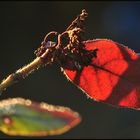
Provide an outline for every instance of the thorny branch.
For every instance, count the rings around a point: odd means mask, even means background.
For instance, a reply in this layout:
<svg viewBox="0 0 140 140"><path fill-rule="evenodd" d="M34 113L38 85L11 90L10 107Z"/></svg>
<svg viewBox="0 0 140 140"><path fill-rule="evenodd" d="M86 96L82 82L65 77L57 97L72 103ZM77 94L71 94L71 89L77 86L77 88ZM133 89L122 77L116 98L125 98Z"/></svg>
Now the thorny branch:
<svg viewBox="0 0 140 140"><path fill-rule="evenodd" d="M47 34L44 39L42 43L41 42L41 47L40 47L34 52L36 55L37 56L32 62L25 66L21 68L15 72L11 74L5 79L4 79L0 85L0 93L2 93L8 87L16 83L20 80L25 78L34 71L45 65L47 65L51 64L55 61L63 62L66 56L76 56L72 59L78 60L80 58L77 56L81 55L82 51L80 50L84 50L84 45L82 44L83 38L84 28L83 23L88 14L87 13L85 10L82 10L82 12L71 24L63 33L59 34L58 33L54 31ZM52 40L50 40L50 38L54 38L57 37L57 41L56 42L52 42ZM71 55L74 54L76 55Z"/></svg>

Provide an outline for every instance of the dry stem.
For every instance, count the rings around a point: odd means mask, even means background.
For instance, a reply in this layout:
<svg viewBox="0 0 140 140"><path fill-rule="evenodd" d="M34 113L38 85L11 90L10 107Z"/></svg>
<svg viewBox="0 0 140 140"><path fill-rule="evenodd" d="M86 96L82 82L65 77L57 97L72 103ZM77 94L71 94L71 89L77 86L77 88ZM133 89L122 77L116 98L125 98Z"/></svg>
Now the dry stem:
<svg viewBox="0 0 140 140"><path fill-rule="evenodd" d="M10 86L22 79L24 79L30 74L34 71L38 69L45 64L50 64L56 60L56 59L60 59L54 55L56 50L57 50L60 48L66 49L67 48L71 50L74 48L75 42L77 46L78 45L77 43L81 42L77 39L79 36L79 32L83 31L81 26L83 22L87 16L87 14L85 10L82 10L82 12L72 23L66 30L66 31L61 34L60 33L59 36L57 32L51 32L48 34L47 34L42 43L40 48L38 48L35 52L37 56L37 58L32 61L32 62L16 71L16 72L11 74L5 79L4 79L0 85L0 93L1 93L5 90ZM53 36L51 35L57 35L58 37L57 43L55 46L53 42L51 45L51 41L48 40L49 36ZM68 35L69 40L69 44L66 45L68 46L62 46L62 38L66 35ZM49 46L47 43L49 43L50 42Z"/></svg>

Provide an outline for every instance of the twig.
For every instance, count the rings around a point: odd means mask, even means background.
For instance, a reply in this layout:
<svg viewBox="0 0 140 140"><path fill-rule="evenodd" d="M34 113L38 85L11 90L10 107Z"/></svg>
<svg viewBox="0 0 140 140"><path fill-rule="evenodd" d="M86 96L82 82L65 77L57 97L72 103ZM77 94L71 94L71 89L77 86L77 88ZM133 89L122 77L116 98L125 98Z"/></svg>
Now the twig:
<svg viewBox="0 0 140 140"><path fill-rule="evenodd" d="M10 86L16 83L20 80L24 79L30 74L34 71L38 69L42 66L50 64L56 60L56 59L60 59L60 55L65 55L66 53L69 54L69 49L72 54L75 46L75 45L79 46L76 48L80 47L81 40L78 40L83 27L82 26L83 21L84 21L87 16L87 14L85 10L82 10L82 14L79 15L66 30L61 34L56 33L58 32L51 32L46 35L43 42L41 43L41 47L38 48L35 52L37 58L32 61L32 62L25 66L15 72L11 74L5 79L4 79L0 85L0 94ZM53 36L53 35L58 37L56 43L49 41L49 37ZM67 36L68 38L69 42L66 46L62 41L62 39ZM65 50L65 54L63 53L64 51ZM58 50L60 51L57 51Z"/></svg>
<svg viewBox="0 0 140 140"><path fill-rule="evenodd" d="M34 71L38 69L44 64L47 63L43 60L46 60L46 57L49 56L50 51L49 50L45 50L47 51L39 57L38 57L32 61L32 62L22 68L21 68L14 73L10 74L6 79L4 79L0 85L0 93L2 93L7 88L12 85L16 83L20 80L25 78L26 77ZM48 62L49 64L49 61Z"/></svg>
<svg viewBox="0 0 140 140"><path fill-rule="evenodd" d="M88 15L88 14L85 9L83 9L81 14L77 16L77 17L66 30L66 31L70 30L75 27L77 27L81 28L81 24L82 26L81 21L82 23ZM82 28L83 28L84 27L82 27Z"/></svg>

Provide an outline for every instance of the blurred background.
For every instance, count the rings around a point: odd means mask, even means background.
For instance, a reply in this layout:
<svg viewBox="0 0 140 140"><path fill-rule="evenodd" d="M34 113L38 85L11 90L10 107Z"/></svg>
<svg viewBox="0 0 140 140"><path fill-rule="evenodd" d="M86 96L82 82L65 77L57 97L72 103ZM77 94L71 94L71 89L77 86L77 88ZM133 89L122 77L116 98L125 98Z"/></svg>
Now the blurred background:
<svg viewBox="0 0 140 140"><path fill-rule="evenodd" d="M66 1L68 2L60 1L49 1L19 2L0 2L0 80L1 80L13 72L31 61L35 58L34 50L38 48L47 32L54 31L63 32L76 16L81 13L81 9L86 9L89 14L86 24L86 37L87 39L103 38L112 39L112 40L125 45L139 53L140 51L140 2L119 2L115 2L77 1ZM41 138L58 139L69 138L73 139L92 138L132 138L140 138L140 111L129 109L118 109L108 105L88 99L86 95L75 86L69 82L60 70L60 67L56 64L50 65L52 66L42 68L19 83L9 88L0 96L0 100L15 97L19 97L28 98L39 102L43 101L50 104L66 106L80 113L82 117L82 121L79 125L62 135L45 137ZM19 137L10 137L0 132L0 138L21 138ZM21 137L25 139L29 137Z"/></svg>

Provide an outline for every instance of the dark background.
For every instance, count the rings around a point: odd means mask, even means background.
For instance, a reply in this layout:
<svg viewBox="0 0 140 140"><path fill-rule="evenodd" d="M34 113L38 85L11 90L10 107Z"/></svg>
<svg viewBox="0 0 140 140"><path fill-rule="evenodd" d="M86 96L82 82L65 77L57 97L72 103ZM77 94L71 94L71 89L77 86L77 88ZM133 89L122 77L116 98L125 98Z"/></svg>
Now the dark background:
<svg viewBox="0 0 140 140"><path fill-rule="evenodd" d="M6 76L31 61L35 58L34 51L40 44L47 32L54 30L62 33L75 17L85 8L89 14L86 24L86 35L87 39L100 38L108 38L130 47L137 52L140 52L140 2L114 2L78 1L74 2L70 1L65 2L63 1L41 2L37 1L31 2L0 2L0 81ZM119 138L140 138L140 111L128 109L118 109L108 105L87 99L86 95L84 94L66 79L60 70L59 65L55 64L45 68L43 68L31 75L26 79L15 85L9 88L0 96L0 100L13 97L19 97L28 98L39 102L43 101L52 104L66 106L71 108L81 114L83 120L80 124L63 135L47 137L48 138L55 138L59 139L68 138ZM21 138L19 137L10 137L0 132L0 138Z"/></svg>

